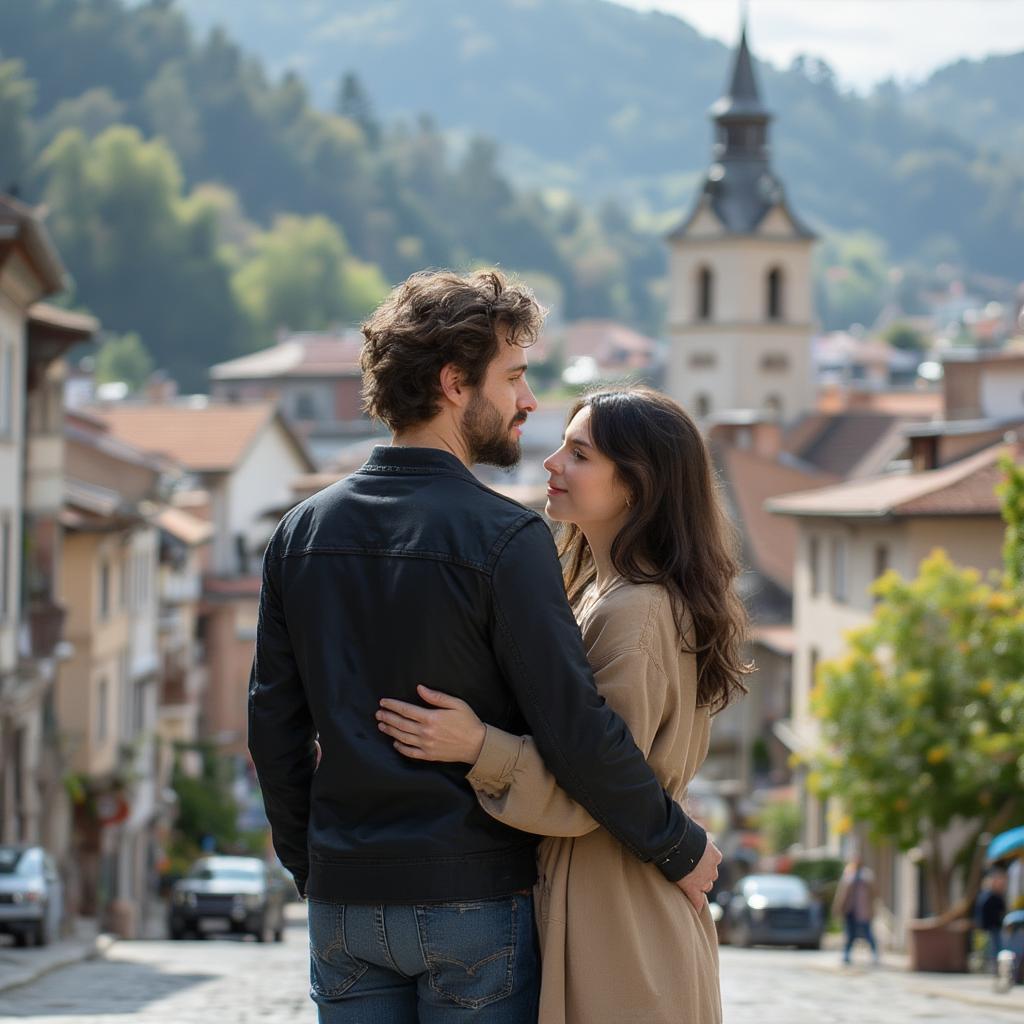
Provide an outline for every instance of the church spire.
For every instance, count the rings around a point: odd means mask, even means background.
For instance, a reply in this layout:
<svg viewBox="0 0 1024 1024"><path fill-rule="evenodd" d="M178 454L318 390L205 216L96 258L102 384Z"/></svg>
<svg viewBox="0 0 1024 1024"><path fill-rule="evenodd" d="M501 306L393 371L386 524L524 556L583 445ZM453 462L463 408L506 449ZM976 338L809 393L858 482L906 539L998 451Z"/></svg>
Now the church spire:
<svg viewBox="0 0 1024 1024"><path fill-rule="evenodd" d="M767 144L767 125L772 116L763 105L747 40L747 25L744 17L739 45L735 53L729 84L725 94L712 105L710 112L718 126L718 142L727 144L726 148L733 149L728 143L732 140L747 143L757 140L759 149ZM729 125L748 127L753 131L729 131ZM747 156L752 155L750 146L739 146L740 151L747 150ZM729 152L729 156L738 156L740 152ZM715 155L725 156L725 151Z"/></svg>
<svg viewBox="0 0 1024 1024"><path fill-rule="evenodd" d="M709 110L715 124L712 163L705 178L697 204L690 216L674 233L683 234L690 220L702 206L709 206L728 232L735 234L753 234L768 211L784 202L783 185L770 166L769 127L772 117L762 101L748 42L746 17L744 13L738 45L734 53L726 92ZM806 237L814 236L787 207L795 232Z"/></svg>

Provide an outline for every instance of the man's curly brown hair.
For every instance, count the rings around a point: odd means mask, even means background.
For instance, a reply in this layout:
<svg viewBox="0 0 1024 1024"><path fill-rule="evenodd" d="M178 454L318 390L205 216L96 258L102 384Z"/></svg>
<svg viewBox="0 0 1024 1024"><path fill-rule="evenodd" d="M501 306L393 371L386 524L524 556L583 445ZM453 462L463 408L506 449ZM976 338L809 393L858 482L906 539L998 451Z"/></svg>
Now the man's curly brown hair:
<svg viewBox="0 0 1024 1024"><path fill-rule="evenodd" d="M495 269L462 275L449 271L419 271L397 286L361 327L365 338L359 361L363 372L363 403L367 412L397 432L432 419L441 409L440 370L449 363L460 369L467 387L479 386L499 346L498 327L505 328L505 342L525 348L536 342L545 313L528 287Z"/></svg>

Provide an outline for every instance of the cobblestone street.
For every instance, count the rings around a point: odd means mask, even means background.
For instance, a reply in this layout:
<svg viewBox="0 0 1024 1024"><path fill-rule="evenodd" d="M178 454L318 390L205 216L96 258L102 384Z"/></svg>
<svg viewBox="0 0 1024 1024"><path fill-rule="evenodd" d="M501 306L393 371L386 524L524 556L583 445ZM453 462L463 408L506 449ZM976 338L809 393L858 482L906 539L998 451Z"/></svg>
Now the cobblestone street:
<svg viewBox="0 0 1024 1024"><path fill-rule="evenodd" d="M256 1024L313 1024L316 1012L307 995L307 949L302 907L293 907L285 944L260 945L248 940L118 942L104 958L59 969L31 984L0 993L0 1020L29 1019L39 1024L197 1024ZM944 979L889 969L838 969L836 953L722 949L722 974L726 1024L889 1024L972 1024L981 1020L994 1024L1022 1020L1020 992L1007 997L994 997L983 978ZM964 997L951 999L942 988L956 984Z"/></svg>

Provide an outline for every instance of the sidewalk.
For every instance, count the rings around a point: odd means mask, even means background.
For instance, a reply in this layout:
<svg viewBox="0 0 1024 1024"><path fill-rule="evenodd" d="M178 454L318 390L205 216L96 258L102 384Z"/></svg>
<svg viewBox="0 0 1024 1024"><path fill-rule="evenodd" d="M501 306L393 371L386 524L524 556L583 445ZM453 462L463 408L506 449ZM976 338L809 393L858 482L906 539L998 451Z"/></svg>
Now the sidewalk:
<svg viewBox="0 0 1024 1024"><path fill-rule="evenodd" d="M880 967L872 967L866 947L859 943L854 953L852 966L842 965L840 948L830 949L814 954L810 966L814 969L841 975L862 975L877 971L902 974L905 978L908 990L937 999L953 1000L969 1005L1019 1011L1024 1019L1024 985L1016 985L1008 993L995 993L992 975L915 972L909 971L909 958L905 955L888 952L882 952Z"/></svg>
<svg viewBox="0 0 1024 1024"><path fill-rule="evenodd" d="M0 992L8 989L27 984L52 971L84 960L103 955L116 940L113 936L99 932L94 919L76 919L72 935L43 947L16 948L9 940L0 945Z"/></svg>

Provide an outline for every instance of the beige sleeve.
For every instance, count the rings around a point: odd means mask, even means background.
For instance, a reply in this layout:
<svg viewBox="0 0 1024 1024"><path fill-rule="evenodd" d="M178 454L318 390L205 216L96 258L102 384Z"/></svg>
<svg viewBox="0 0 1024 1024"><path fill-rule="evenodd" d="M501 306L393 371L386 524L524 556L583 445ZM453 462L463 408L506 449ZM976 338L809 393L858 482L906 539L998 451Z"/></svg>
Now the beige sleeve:
<svg viewBox="0 0 1024 1024"><path fill-rule="evenodd" d="M582 836L600 827L585 809L560 788L554 776L544 764L531 737L514 735L488 726L480 755L467 776L483 809L493 817L514 828L546 836ZM667 680L656 660L643 648L621 651L594 673L599 692L627 724L638 747L648 756L661 721L667 695Z"/></svg>

